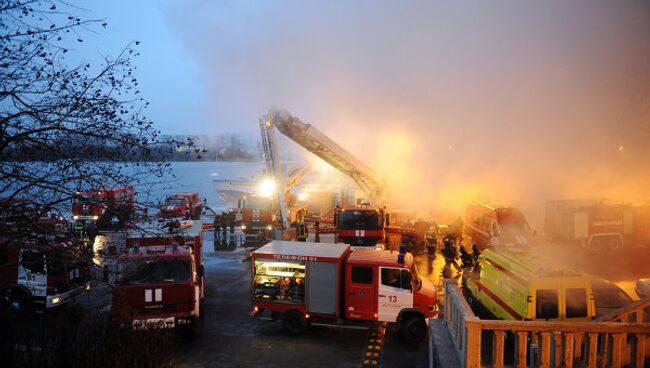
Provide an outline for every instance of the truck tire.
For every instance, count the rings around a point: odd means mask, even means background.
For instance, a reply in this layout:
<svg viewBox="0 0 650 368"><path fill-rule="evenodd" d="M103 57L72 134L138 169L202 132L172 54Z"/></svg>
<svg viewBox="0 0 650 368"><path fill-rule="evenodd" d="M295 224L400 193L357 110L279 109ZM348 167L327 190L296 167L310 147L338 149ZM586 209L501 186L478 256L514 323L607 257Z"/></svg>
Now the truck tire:
<svg viewBox="0 0 650 368"><path fill-rule="evenodd" d="M26 295L22 290L14 288L8 288L3 290L0 299L0 304L5 311L10 315L17 317L23 317L29 315L32 309L31 301L29 295Z"/></svg>
<svg viewBox="0 0 650 368"><path fill-rule="evenodd" d="M288 312L284 315L283 324L284 329L291 335L294 336L304 335L309 328L309 322L301 312L294 310Z"/></svg>
<svg viewBox="0 0 650 368"><path fill-rule="evenodd" d="M425 321L419 316L411 316L404 321L401 326L401 333L402 337L406 343L414 345L420 343L427 335L427 327Z"/></svg>
<svg viewBox="0 0 650 368"><path fill-rule="evenodd" d="M192 218L192 220L200 220L201 218L202 211L202 207L195 207L194 212Z"/></svg>
<svg viewBox="0 0 650 368"><path fill-rule="evenodd" d="M201 335L203 330L204 320L204 305L203 301L200 301L199 308L199 316L192 319L190 324L187 327L185 333L185 338L190 341L197 340Z"/></svg>

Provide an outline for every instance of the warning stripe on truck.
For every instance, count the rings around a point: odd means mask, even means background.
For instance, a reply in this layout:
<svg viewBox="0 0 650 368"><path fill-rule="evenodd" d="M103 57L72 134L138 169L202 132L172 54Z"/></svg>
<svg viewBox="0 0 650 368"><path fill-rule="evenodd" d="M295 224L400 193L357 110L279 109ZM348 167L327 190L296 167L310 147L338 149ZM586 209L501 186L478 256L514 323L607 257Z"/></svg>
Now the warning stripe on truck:
<svg viewBox="0 0 650 368"><path fill-rule="evenodd" d="M528 282L524 279L514 273L496 262L489 258L486 258L486 262L507 275L511 278L516 282L525 287L529 286L528 285Z"/></svg>
<svg viewBox="0 0 650 368"><path fill-rule="evenodd" d="M486 294L492 299L503 309L509 314L516 320L523 320L524 318L504 301L495 294L479 281L474 281L480 290Z"/></svg>

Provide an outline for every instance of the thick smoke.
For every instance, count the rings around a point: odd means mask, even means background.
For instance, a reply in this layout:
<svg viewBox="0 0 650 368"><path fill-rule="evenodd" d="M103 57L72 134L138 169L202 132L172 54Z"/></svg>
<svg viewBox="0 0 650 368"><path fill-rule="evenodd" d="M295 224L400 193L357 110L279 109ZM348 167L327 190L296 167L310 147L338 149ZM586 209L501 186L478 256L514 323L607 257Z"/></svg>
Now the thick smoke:
<svg viewBox="0 0 650 368"><path fill-rule="evenodd" d="M182 36L188 52L201 60L209 93L202 103L214 131L246 126L256 130L257 118L273 105L285 108L330 135L386 177L395 206L444 207L457 211L469 200L485 200L510 203L526 208L541 208L546 199L566 197L601 197L636 202L650 198L650 4L646 1L542 1L536 2L374 1L295 1L225 2L199 1L185 2L167 7L170 25Z"/></svg>

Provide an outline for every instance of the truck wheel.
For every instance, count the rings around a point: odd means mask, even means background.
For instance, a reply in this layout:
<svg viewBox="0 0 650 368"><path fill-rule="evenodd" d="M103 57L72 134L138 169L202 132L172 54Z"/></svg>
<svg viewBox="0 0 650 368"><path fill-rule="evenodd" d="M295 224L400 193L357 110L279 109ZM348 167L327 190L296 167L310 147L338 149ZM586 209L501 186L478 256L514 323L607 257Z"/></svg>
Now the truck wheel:
<svg viewBox="0 0 650 368"><path fill-rule="evenodd" d="M18 317L22 317L28 315L31 311L31 304L29 298L22 291L10 288L8 288L3 291L0 299L0 303L5 310L11 315Z"/></svg>
<svg viewBox="0 0 650 368"><path fill-rule="evenodd" d="M284 317L283 324L284 329L291 335L294 336L302 335L306 333L309 327L309 323L305 317L301 312L293 310L286 313Z"/></svg>
<svg viewBox="0 0 650 368"><path fill-rule="evenodd" d="M194 213L192 217L193 220L200 220L201 218L201 212L202 212L201 208L196 208Z"/></svg>
<svg viewBox="0 0 650 368"><path fill-rule="evenodd" d="M404 321L401 327L401 333L404 340L406 342L409 344L418 344L426 337L427 333L427 329L426 324L421 317L413 316Z"/></svg>
<svg viewBox="0 0 650 368"><path fill-rule="evenodd" d="M203 301L200 301L199 310L199 316L192 319L191 322L187 328L185 337L189 340L196 340L201 336L203 328L204 320L204 305Z"/></svg>

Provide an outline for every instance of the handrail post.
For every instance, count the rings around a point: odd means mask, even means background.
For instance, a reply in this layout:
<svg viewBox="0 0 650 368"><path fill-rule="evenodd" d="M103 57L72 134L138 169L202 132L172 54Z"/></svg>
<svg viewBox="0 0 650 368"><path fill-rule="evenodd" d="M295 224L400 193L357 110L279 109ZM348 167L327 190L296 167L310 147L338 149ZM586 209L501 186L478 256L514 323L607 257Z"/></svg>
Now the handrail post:
<svg viewBox="0 0 650 368"><path fill-rule="evenodd" d="M493 367L503 368L504 364L504 345L505 331L495 330L493 340Z"/></svg>
<svg viewBox="0 0 650 368"><path fill-rule="evenodd" d="M612 367L616 368L620 368L622 364L621 361L621 354L623 347L623 339L625 338L625 334L618 333L612 335L612 340L613 338L611 353L611 359Z"/></svg>
<svg viewBox="0 0 650 368"><path fill-rule="evenodd" d="M588 333L589 341L588 364L588 368L596 368L597 366L598 338L598 333Z"/></svg>
<svg viewBox="0 0 650 368"><path fill-rule="evenodd" d="M517 368L525 368L527 364L526 361L527 354L528 332L526 331L517 331L517 360L516 364Z"/></svg>
<svg viewBox="0 0 650 368"><path fill-rule="evenodd" d="M466 330L466 349L465 368L481 368L481 334L482 328L480 320L465 320Z"/></svg>
<svg viewBox="0 0 650 368"><path fill-rule="evenodd" d="M640 368L644 366L645 354L646 338L646 334L635 334L636 340L635 362L636 368Z"/></svg>
<svg viewBox="0 0 650 368"><path fill-rule="evenodd" d="M541 332L541 343L540 366L542 368L547 368L551 366L551 342L550 344L551 336L551 332Z"/></svg>
<svg viewBox="0 0 650 368"><path fill-rule="evenodd" d="M565 335L564 358L564 363L567 368L571 368L573 367L574 355L575 347L574 349L575 334L573 333L566 333Z"/></svg>

